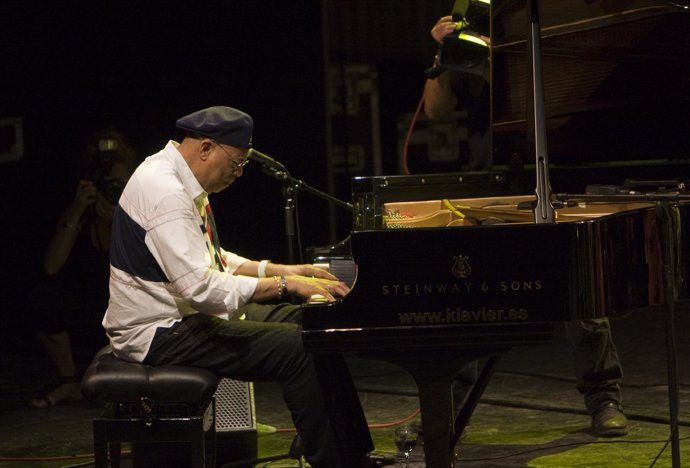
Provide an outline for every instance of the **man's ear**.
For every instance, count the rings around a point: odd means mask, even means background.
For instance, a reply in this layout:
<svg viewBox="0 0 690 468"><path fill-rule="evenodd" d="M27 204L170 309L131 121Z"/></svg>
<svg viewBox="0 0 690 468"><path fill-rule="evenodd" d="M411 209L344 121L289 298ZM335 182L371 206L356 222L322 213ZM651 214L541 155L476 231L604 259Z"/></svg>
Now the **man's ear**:
<svg viewBox="0 0 690 468"><path fill-rule="evenodd" d="M199 146L199 150L200 156L202 160L206 160L208 157L210 152L213 147L213 143L210 139L204 138L206 139L202 139Z"/></svg>

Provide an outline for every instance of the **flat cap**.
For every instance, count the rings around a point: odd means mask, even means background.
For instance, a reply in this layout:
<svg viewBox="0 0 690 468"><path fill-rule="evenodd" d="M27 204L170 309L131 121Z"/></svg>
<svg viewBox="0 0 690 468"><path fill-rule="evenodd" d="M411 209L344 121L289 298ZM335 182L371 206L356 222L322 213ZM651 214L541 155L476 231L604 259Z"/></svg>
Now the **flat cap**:
<svg viewBox="0 0 690 468"><path fill-rule="evenodd" d="M187 115L177 120L176 125L179 128L187 131L211 138L221 143L241 149L249 149L252 145L252 141L253 119L247 114L239 110L230 107L222 106L213 106Z"/></svg>

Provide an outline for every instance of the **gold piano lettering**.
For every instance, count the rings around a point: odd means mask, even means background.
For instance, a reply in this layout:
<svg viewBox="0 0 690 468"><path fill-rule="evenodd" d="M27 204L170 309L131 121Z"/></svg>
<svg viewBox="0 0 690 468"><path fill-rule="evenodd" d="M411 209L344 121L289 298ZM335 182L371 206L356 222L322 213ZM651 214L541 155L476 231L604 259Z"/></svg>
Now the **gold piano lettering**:
<svg viewBox="0 0 690 468"><path fill-rule="evenodd" d="M390 284L381 286L381 294L384 296L390 295L395 296L418 295L449 294L458 294L462 292L470 292L472 288L472 282L467 282L463 283L429 283L421 284L417 283L409 284ZM485 291L487 290L484 285L481 290Z"/></svg>
<svg viewBox="0 0 690 468"><path fill-rule="evenodd" d="M484 306L473 309L463 309L460 307L452 308L448 308L444 311L420 312L403 312L397 314L402 325L428 325L462 323L486 323L527 321L529 318L529 313L527 309L523 308L488 308Z"/></svg>
<svg viewBox="0 0 690 468"><path fill-rule="evenodd" d="M508 293L523 292L539 292L543 290L543 282L539 279L533 280L523 280L501 281L495 283L483 282L475 284L471 282L435 283L383 284L380 289L381 295L386 296L436 295L451 295L456 294L471 293L475 291L484 293L495 291Z"/></svg>
<svg viewBox="0 0 690 468"><path fill-rule="evenodd" d="M500 291L504 292L527 291L538 291L542 289L542 284L541 280L523 280L517 281L504 281L500 282L499 287Z"/></svg>

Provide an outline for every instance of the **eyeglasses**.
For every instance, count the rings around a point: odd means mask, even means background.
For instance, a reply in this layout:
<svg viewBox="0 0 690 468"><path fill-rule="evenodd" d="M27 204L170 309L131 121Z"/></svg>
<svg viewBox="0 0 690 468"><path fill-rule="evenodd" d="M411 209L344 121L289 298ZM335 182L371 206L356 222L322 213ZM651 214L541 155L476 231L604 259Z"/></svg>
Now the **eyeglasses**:
<svg viewBox="0 0 690 468"><path fill-rule="evenodd" d="M227 154L231 164L232 164L232 168L233 172L243 171L243 168L251 161L247 157L243 158L241 162L238 162L229 151L224 148L220 143L213 141L219 147Z"/></svg>

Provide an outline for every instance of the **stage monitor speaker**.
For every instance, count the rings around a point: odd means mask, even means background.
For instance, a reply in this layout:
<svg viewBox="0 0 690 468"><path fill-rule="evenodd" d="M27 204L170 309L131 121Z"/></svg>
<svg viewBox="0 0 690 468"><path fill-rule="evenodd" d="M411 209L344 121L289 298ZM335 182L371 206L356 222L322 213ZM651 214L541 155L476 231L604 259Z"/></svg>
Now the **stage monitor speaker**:
<svg viewBox="0 0 690 468"><path fill-rule="evenodd" d="M225 378L221 380L214 396L216 412L215 416L216 438L216 467L226 463L257 458L258 454L258 447L253 388L252 383L233 380ZM247 464L248 468L254 465Z"/></svg>

